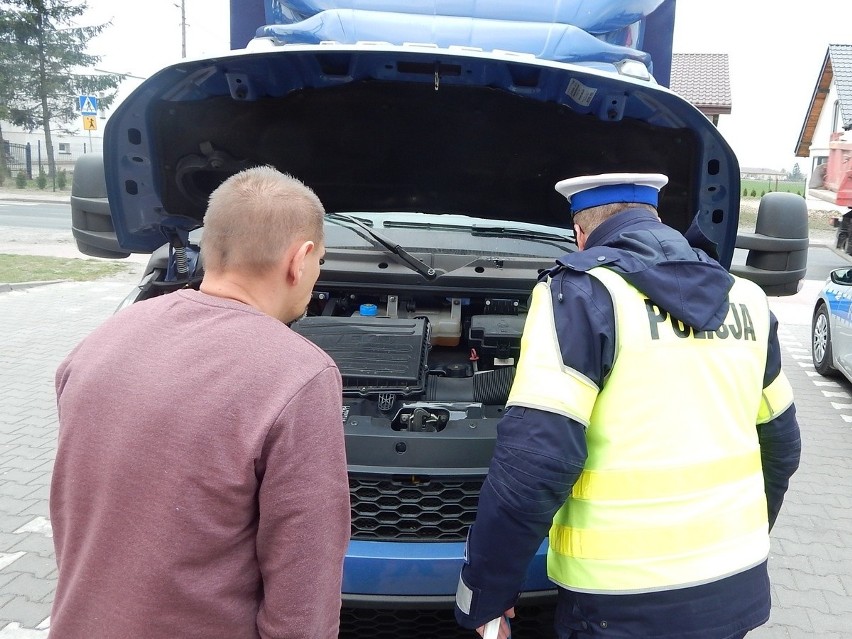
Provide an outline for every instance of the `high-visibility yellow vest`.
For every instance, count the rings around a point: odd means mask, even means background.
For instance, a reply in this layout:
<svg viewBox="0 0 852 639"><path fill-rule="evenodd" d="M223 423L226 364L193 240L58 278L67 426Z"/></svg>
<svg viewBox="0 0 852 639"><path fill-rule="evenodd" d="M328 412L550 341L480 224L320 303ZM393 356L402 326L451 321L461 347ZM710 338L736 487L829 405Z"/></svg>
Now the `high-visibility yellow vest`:
<svg viewBox="0 0 852 639"><path fill-rule="evenodd" d="M792 404L792 391L783 371L767 389L763 388L769 332L769 310L764 293L751 282L737 279L729 295L730 307L725 323L716 331L698 332L666 314L614 271L599 267L588 272L605 285L612 295L616 321L615 363L603 389L563 364L556 335L549 283L536 285L527 321L518 369L508 403L561 413L587 425L588 460L572 494L555 516L549 539L548 574L558 584L575 591L615 594L664 590L710 582L755 566L768 557L768 521L756 425L774 418Z"/></svg>

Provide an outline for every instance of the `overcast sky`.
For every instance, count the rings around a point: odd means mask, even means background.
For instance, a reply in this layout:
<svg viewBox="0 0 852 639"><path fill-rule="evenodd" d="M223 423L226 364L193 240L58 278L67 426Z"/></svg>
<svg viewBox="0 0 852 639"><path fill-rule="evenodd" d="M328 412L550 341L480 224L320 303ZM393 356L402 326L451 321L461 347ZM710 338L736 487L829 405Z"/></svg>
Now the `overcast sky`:
<svg viewBox="0 0 852 639"><path fill-rule="evenodd" d="M728 53L732 94L732 114L721 116L719 128L737 154L741 166L790 170L796 161L805 172L809 167L806 159L794 157L795 147L828 45L837 43L852 44L852 29L849 10L850 0L810 0L795 3L788 0L677 0L674 51L682 53ZM90 44L90 52L103 55L102 68L145 77L181 57L180 0L86 0L89 7L86 18L90 24L112 20L112 26ZM186 37L187 54L192 57L226 51L229 45L229 0L185 0L187 26ZM136 84L128 82L127 89Z"/></svg>

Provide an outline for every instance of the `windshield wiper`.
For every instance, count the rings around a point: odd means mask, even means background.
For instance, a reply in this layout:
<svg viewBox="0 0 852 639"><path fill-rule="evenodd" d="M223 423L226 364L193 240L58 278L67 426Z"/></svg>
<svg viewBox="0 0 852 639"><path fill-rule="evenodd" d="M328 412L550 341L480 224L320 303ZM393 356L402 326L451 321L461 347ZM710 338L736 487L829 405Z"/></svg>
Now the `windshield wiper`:
<svg viewBox="0 0 852 639"><path fill-rule="evenodd" d="M473 225L471 228L471 234L475 236L500 237L504 237L522 239L526 239L534 241L557 242L564 242L572 244L576 244L576 239L572 236L527 229L512 227L488 226L483 226Z"/></svg>
<svg viewBox="0 0 852 639"><path fill-rule="evenodd" d="M443 223L415 221L397 220L385 220L383 224L385 228L412 228L430 230L464 231L469 232L473 228L469 225L463 225Z"/></svg>
<svg viewBox="0 0 852 639"><path fill-rule="evenodd" d="M416 222L391 220L383 222L385 227L402 228L416 228L428 230L463 231L475 236L488 237L505 237L513 239L524 239L537 242L551 243L559 242L577 245L574 236L514 227L464 225L414 221Z"/></svg>
<svg viewBox="0 0 852 639"><path fill-rule="evenodd" d="M385 248L418 273L428 280L432 280L436 278L437 274L436 270L412 255L398 244L391 241L376 231L359 219L355 217L340 213L332 212L327 212L324 217L337 224L344 223L353 225L364 231L360 235L366 239L372 240Z"/></svg>

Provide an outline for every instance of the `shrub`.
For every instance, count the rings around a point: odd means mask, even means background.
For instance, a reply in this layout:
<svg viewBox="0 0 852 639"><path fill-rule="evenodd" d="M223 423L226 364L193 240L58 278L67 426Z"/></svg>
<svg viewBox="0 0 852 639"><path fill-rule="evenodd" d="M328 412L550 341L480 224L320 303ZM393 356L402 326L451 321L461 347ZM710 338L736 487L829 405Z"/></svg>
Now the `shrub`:
<svg viewBox="0 0 852 639"><path fill-rule="evenodd" d="M749 189L745 188L743 190L743 197L748 197L748 190Z"/></svg>
<svg viewBox="0 0 852 639"><path fill-rule="evenodd" d="M26 187L27 183L27 177L26 173L21 169L16 176L16 184L17 188L21 188L22 189Z"/></svg>
<svg viewBox="0 0 852 639"><path fill-rule="evenodd" d="M63 169L58 172L57 177L57 185L60 190L62 190L66 187L67 183L67 173L66 169Z"/></svg>
<svg viewBox="0 0 852 639"><path fill-rule="evenodd" d="M750 195L752 197L756 197L756 190L754 189L752 189Z"/></svg>
<svg viewBox="0 0 852 639"><path fill-rule="evenodd" d="M760 196L761 197L765 196L766 192L765 191L761 191Z"/></svg>
<svg viewBox="0 0 852 639"><path fill-rule="evenodd" d="M42 168L40 169L39 174L36 180L37 187L42 190L46 189L47 181L47 175Z"/></svg>

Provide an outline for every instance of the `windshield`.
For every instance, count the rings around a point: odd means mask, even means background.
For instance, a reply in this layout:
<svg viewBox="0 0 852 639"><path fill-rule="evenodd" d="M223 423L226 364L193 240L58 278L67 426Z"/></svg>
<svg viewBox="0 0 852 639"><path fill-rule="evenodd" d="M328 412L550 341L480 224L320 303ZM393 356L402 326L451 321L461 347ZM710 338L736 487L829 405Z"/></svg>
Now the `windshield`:
<svg viewBox="0 0 852 639"><path fill-rule="evenodd" d="M503 256L556 258L576 250L572 229L521 222L506 222L460 215L440 215L412 212L369 212L357 211L344 214L326 214L326 247L332 249L376 247L377 242L367 236L367 229L377 233L383 239L398 245L409 252L417 252Z"/></svg>

